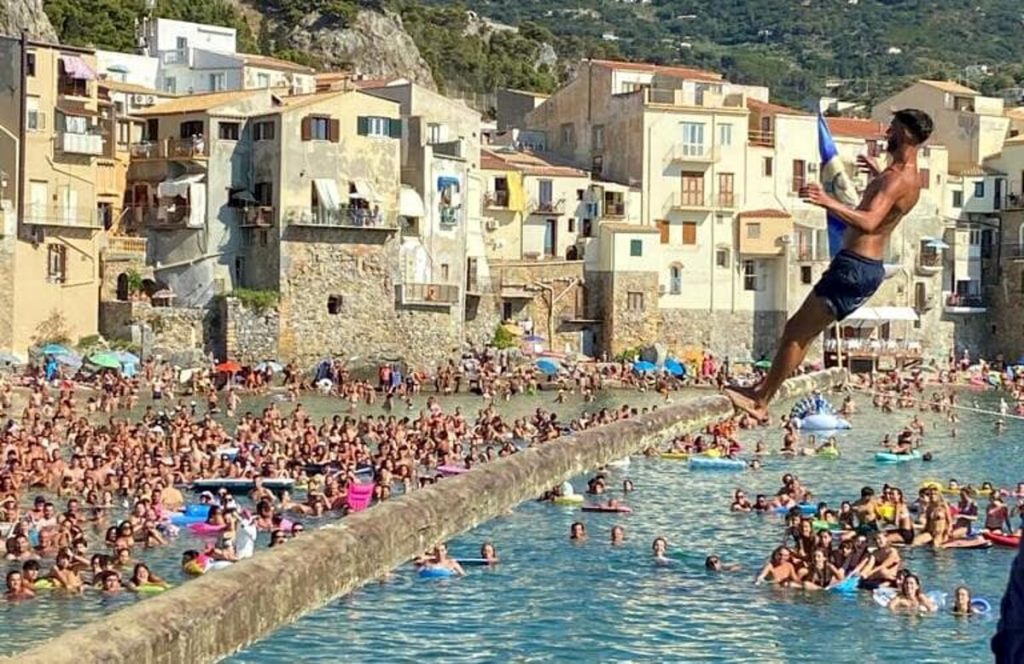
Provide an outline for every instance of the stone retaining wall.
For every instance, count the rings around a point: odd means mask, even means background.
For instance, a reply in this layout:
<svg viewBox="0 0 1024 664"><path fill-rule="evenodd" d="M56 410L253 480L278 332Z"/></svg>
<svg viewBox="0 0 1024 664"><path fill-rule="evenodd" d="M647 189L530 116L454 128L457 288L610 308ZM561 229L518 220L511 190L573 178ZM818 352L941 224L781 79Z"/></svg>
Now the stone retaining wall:
<svg viewBox="0 0 1024 664"><path fill-rule="evenodd" d="M29 664L80 664L84 662L130 662L134 664L158 664L212 662L230 653L371 580L376 579L436 543L479 525L569 478L733 413L726 397L716 394L661 408L646 415L572 435L477 468L465 474L387 502L303 535L300 542L260 552L257 556L121 610L55 638L8 660ZM845 382L844 370L835 369L789 380L781 391L784 398Z"/></svg>

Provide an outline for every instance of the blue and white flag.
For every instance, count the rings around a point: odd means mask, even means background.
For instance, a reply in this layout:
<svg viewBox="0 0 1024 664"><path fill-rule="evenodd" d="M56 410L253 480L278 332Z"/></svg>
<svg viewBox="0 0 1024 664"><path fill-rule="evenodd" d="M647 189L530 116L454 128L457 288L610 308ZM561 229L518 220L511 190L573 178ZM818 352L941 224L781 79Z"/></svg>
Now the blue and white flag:
<svg viewBox="0 0 1024 664"><path fill-rule="evenodd" d="M858 201L856 191L843 163L824 116L819 111L818 118L818 136L820 163L820 177L822 185L828 193L845 205L855 207ZM834 257L841 250L846 224L830 211L827 215L827 227L830 256Z"/></svg>

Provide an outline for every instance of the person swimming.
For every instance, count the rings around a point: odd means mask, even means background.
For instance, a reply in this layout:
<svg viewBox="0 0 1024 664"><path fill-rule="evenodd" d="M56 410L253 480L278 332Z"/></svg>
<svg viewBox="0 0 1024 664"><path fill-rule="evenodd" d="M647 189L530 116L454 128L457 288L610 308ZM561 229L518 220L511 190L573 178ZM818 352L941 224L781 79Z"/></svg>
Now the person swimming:
<svg viewBox="0 0 1024 664"><path fill-rule="evenodd" d="M951 611L954 615L963 616L975 615L983 613L982 609L972 604L972 598L968 587L962 585L957 587L954 593L954 598Z"/></svg>
<svg viewBox="0 0 1024 664"><path fill-rule="evenodd" d="M587 540L586 526L581 522L575 522L571 524L570 531L570 540L579 542Z"/></svg>
<svg viewBox="0 0 1024 664"><path fill-rule="evenodd" d="M914 574L908 573L903 578L898 588L897 595L889 602L888 607L891 611L908 611L927 613L936 611L937 607L932 599L927 596L922 590L919 578Z"/></svg>

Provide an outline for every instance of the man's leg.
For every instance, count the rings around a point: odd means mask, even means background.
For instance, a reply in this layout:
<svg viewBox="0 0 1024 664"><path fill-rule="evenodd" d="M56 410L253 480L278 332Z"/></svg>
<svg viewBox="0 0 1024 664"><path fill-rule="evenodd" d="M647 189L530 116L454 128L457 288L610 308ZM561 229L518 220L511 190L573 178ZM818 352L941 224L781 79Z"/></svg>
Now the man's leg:
<svg viewBox="0 0 1024 664"><path fill-rule="evenodd" d="M743 388L733 387L727 388L726 392L736 407L763 421L767 418L767 406L783 383L798 367L806 355L809 345L836 319L824 299L812 292L803 303L801 307L787 323L781 341L769 372L763 381L754 388Z"/></svg>

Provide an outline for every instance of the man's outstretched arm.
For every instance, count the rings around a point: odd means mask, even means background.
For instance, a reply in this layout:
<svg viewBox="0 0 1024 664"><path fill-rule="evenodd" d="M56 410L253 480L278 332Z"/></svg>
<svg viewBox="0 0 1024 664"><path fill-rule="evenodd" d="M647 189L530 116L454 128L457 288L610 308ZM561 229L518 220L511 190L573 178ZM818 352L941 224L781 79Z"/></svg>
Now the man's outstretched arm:
<svg viewBox="0 0 1024 664"><path fill-rule="evenodd" d="M898 184L893 180L889 179L883 181L881 185L870 198L855 209L848 207L826 193L820 184L814 183L807 185L801 193L802 197L809 202L824 208L833 213L848 225L866 234L873 234L889 216L897 198Z"/></svg>

